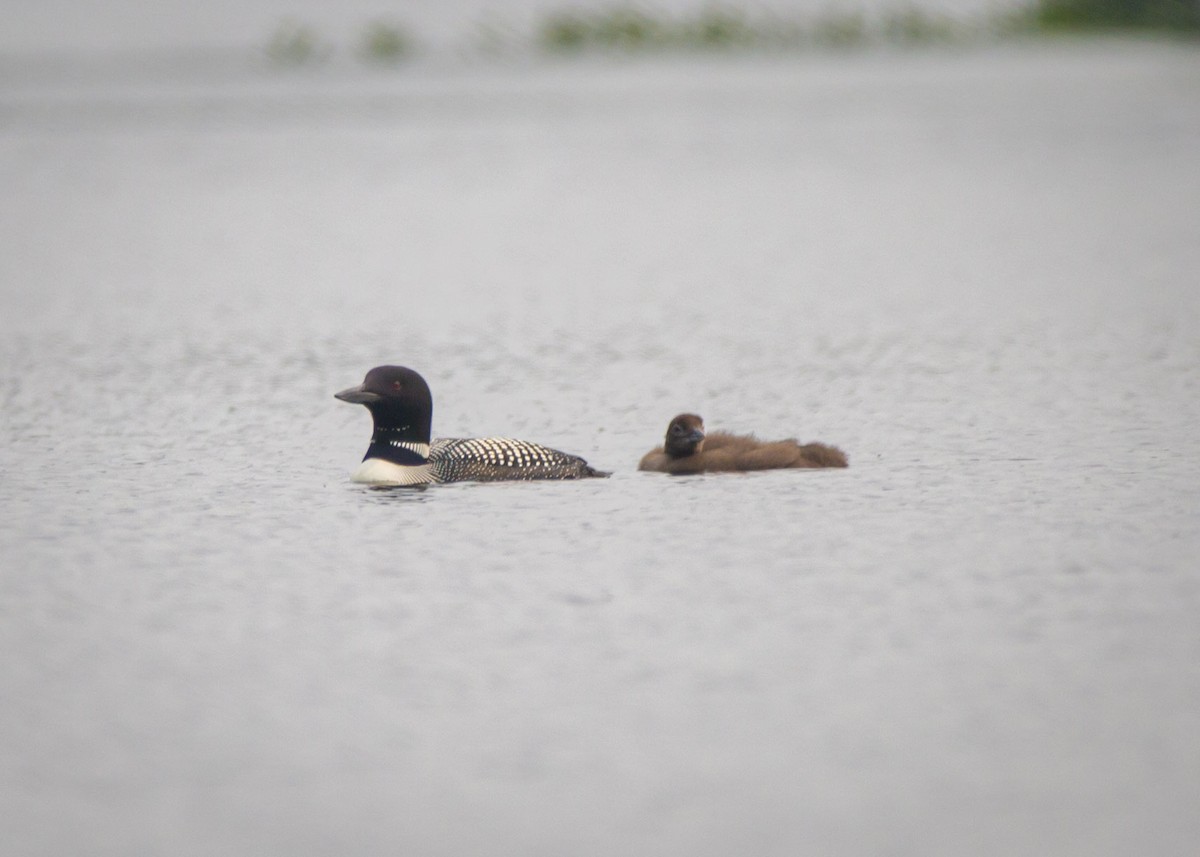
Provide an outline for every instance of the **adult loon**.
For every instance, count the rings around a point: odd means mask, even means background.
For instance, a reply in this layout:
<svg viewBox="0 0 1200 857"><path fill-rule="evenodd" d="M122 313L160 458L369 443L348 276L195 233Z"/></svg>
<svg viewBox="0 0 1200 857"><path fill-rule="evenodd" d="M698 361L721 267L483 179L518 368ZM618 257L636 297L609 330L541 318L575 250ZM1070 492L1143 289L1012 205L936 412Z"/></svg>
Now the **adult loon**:
<svg viewBox="0 0 1200 857"><path fill-rule="evenodd" d="M365 405L372 415L374 428L370 444L361 464L351 477L353 481L378 485L422 485L431 483L467 481L557 480L609 476L592 468L582 458L530 442L505 438L431 439L432 396L426 381L415 371L401 366L380 366L370 370L361 384L336 393L335 397L343 401Z"/></svg>
<svg viewBox="0 0 1200 857"><path fill-rule="evenodd" d="M661 472L678 475L718 471L747 471L768 469L845 467L849 464L846 455L839 449L819 443L800 444L795 440L761 441L751 436L742 436L719 432L705 433L702 419L694 414L680 414L670 421L663 446L648 452L639 462L639 470Z"/></svg>

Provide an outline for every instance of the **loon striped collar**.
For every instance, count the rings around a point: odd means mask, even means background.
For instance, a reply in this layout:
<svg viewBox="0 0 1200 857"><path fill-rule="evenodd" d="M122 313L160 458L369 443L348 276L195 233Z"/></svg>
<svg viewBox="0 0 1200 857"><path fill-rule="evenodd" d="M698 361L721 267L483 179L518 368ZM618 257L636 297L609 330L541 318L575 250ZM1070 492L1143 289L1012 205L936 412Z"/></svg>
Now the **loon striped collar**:
<svg viewBox="0 0 1200 857"><path fill-rule="evenodd" d="M426 443L396 439L380 441L373 441L373 443L380 442L387 444L389 446L414 453L428 460L430 449L430 444Z"/></svg>

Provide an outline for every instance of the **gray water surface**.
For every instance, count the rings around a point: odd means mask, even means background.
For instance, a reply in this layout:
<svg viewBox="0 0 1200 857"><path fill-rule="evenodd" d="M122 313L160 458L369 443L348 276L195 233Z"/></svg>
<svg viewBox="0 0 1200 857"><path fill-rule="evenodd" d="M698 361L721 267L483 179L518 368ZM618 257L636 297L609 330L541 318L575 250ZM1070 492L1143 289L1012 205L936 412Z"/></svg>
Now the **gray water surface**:
<svg viewBox="0 0 1200 857"><path fill-rule="evenodd" d="M10 854L798 855L1190 855L1200 834L1200 573L1200 54L1187 46L1104 42L927 54L619 62L272 76L0 84L0 424L0 825ZM437 486L425 491L373 491L347 482L370 436L368 415L331 397L383 361L417 367L434 388L436 435L512 434L582 454L613 478L572 483ZM837 443L851 455L849 470L671 478L632 469L680 410L701 412L709 427Z"/></svg>

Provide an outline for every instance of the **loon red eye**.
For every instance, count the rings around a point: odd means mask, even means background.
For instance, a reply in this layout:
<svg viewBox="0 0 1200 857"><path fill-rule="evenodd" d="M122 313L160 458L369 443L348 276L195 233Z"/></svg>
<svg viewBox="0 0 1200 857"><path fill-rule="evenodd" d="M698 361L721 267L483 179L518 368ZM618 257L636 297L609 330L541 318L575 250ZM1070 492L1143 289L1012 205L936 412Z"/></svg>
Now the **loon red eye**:
<svg viewBox="0 0 1200 857"><path fill-rule="evenodd" d="M392 384L393 389L398 390L402 388L402 382L398 380L394 380Z"/></svg>

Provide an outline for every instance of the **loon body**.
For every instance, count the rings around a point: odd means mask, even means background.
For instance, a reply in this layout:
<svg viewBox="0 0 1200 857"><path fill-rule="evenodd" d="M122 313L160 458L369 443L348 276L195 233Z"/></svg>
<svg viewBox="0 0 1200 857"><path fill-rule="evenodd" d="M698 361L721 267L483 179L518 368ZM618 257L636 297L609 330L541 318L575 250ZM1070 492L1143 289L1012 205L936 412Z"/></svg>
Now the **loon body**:
<svg viewBox="0 0 1200 857"><path fill-rule="evenodd" d="M496 437L440 439L431 441L432 395L424 379L413 370L397 366L380 366L369 371L362 384L336 393L335 397L343 401L365 405L372 414L374 429L370 444L361 464L351 477L353 481L379 485L421 485L440 482L479 481L554 480L608 476L589 466L583 458L527 441Z"/></svg>
<svg viewBox="0 0 1200 857"><path fill-rule="evenodd" d="M670 422L663 445L646 454L639 463L639 470L662 472L678 475L723 471L748 471L774 469L845 467L849 463L844 453L835 447L814 443L801 445L795 440L761 441L753 437L718 432L706 433L701 417L693 414L680 414Z"/></svg>

